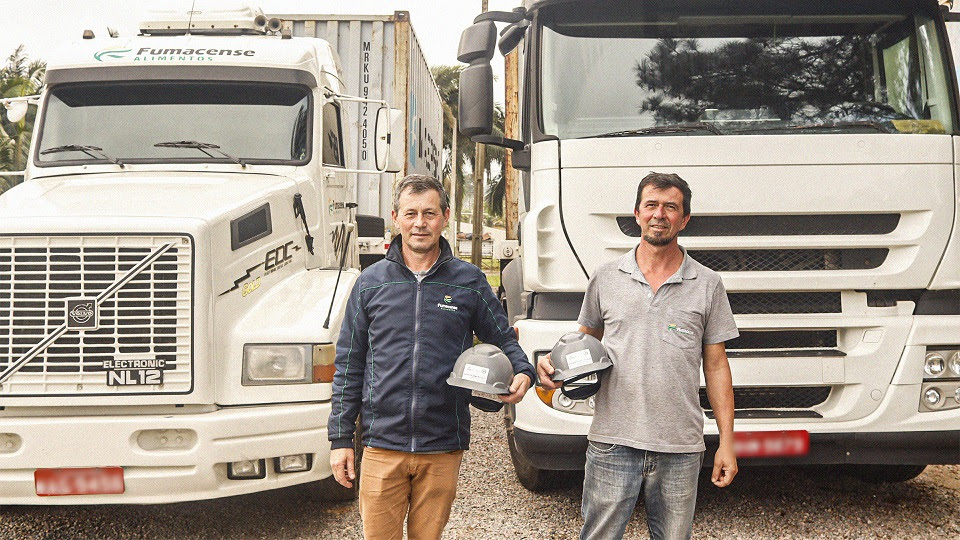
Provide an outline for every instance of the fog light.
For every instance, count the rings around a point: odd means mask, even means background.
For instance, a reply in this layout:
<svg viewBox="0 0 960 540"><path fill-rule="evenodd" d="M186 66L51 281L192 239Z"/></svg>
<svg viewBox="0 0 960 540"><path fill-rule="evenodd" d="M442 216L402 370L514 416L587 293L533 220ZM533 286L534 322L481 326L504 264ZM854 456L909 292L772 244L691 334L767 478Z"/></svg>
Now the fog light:
<svg viewBox="0 0 960 540"><path fill-rule="evenodd" d="M299 454L295 455L291 455L274 458L274 468L275 472L280 473L305 472L310 470L312 466L312 454Z"/></svg>
<svg viewBox="0 0 960 540"><path fill-rule="evenodd" d="M929 376L938 377L944 372L946 364L943 355L937 352L932 352L927 354L925 358L924 370Z"/></svg>
<svg viewBox="0 0 960 540"><path fill-rule="evenodd" d="M139 432L136 437L137 443L142 449L149 451L177 451L188 450L194 447L197 442L197 435L193 430L185 429L168 429L164 430L144 430Z"/></svg>
<svg viewBox="0 0 960 540"><path fill-rule="evenodd" d="M960 351L955 351L950 357L948 364L950 370L953 376L960 377Z"/></svg>
<svg viewBox="0 0 960 540"><path fill-rule="evenodd" d="M941 395L938 389L932 388L925 391L924 398L927 404L931 406L937 405L941 399Z"/></svg>
<svg viewBox="0 0 960 540"><path fill-rule="evenodd" d="M229 463L228 466L228 478L233 480L250 479L262 479L266 477L265 459L258 460L247 460Z"/></svg>
<svg viewBox="0 0 960 540"><path fill-rule="evenodd" d="M587 401L587 403L590 409L593 410L595 409L595 399L594 397L590 397Z"/></svg>
<svg viewBox="0 0 960 540"><path fill-rule="evenodd" d="M958 387L955 391L954 397L957 402L960 403L960 387Z"/></svg>
<svg viewBox="0 0 960 540"><path fill-rule="evenodd" d="M559 405L565 408L569 408L573 406L573 401L565 395L561 393L557 400Z"/></svg>

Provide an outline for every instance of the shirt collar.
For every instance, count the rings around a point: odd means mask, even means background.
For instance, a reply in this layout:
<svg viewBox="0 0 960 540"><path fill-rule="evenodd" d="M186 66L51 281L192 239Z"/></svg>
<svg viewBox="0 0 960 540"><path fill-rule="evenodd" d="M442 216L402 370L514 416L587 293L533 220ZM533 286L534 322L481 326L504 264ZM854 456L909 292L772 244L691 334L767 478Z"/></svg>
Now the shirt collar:
<svg viewBox="0 0 960 540"><path fill-rule="evenodd" d="M696 266L684 247L679 246L683 254L683 259L680 267L674 275L665 282L667 283L678 282L684 280L691 280L697 278L697 273ZM635 279L644 283L648 283L640 270L636 261L636 251L639 246L639 244L622 256L618 266L619 270L629 274Z"/></svg>

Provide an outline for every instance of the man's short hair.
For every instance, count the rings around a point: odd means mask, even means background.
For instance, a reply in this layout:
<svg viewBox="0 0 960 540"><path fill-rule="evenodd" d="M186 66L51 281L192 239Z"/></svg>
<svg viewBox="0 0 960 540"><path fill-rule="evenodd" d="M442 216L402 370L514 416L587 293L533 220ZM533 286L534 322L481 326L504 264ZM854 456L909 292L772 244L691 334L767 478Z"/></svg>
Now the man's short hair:
<svg viewBox="0 0 960 540"><path fill-rule="evenodd" d="M691 214L691 203L692 193L688 183L676 174L672 173L665 173L651 172L641 180L638 186L635 208L638 212L642 201L642 195L644 188L650 185L659 190L662 190L674 187L680 190L683 196L683 212L685 217Z"/></svg>
<svg viewBox="0 0 960 540"><path fill-rule="evenodd" d="M399 200L401 195L404 191L409 189L412 194L418 194L430 190L438 192L440 199L441 210L444 214L450 208L449 197L441 182L432 176L416 174L411 174L404 177L397 185L394 191L393 208L394 212L399 212Z"/></svg>

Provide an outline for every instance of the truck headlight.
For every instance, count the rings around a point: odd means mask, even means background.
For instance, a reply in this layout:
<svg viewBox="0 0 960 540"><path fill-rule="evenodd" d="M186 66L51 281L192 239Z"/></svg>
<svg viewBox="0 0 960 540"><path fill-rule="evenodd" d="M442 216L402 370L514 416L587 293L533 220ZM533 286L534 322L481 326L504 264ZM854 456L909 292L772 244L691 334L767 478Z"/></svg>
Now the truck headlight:
<svg viewBox="0 0 960 540"><path fill-rule="evenodd" d="M960 377L960 351L955 351L950 357L948 364L951 375L955 377Z"/></svg>
<svg viewBox="0 0 960 540"><path fill-rule="evenodd" d="M925 357L924 370L927 375L934 377L939 377L945 371L946 364L944 356L938 352L928 352Z"/></svg>
<svg viewBox="0 0 960 540"><path fill-rule="evenodd" d="M287 384L301 384L313 382L313 344L245 344L243 351L242 385L247 386Z"/></svg>

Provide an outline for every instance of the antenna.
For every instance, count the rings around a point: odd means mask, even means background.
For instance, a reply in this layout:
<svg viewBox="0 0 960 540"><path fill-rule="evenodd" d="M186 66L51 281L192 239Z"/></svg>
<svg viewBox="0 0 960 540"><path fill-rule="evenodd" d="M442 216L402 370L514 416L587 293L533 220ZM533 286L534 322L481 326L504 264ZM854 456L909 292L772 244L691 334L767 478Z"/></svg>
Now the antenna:
<svg viewBox="0 0 960 540"><path fill-rule="evenodd" d="M191 7L189 13L188 26L186 32L187 36L191 34L192 24L192 18L194 14L194 10L196 2L196 0L192 0Z"/></svg>

